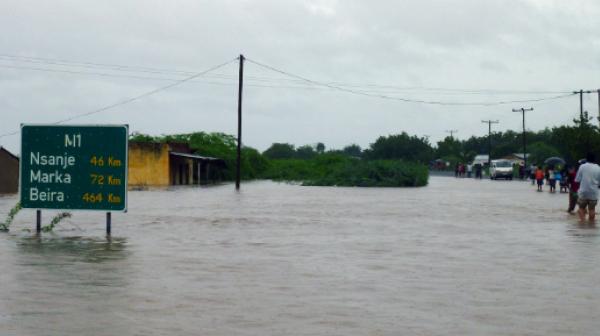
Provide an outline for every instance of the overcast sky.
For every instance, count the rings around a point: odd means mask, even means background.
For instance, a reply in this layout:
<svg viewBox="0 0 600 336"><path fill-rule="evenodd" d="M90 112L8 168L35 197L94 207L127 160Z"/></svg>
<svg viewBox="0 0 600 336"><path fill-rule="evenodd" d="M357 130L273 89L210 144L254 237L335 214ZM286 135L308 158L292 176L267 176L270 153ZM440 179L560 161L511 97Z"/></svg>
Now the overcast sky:
<svg viewBox="0 0 600 336"><path fill-rule="evenodd" d="M21 123L48 123L95 110L166 85L190 75L173 71L200 72L244 54L247 58L296 75L358 91L409 99L457 103L502 101L551 97L575 90L600 88L600 1L503 0L441 1L412 0L376 1L328 0L194 1L60 1L3 0L0 6L0 134L18 130ZM264 151L272 142L287 142L299 145L324 142L329 149L353 143L366 147L379 136L404 132L429 137L434 144L448 134L444 131L456 128L459 139L488 133L481 119L498 119L495 130L521 130L521 116L510 109L531 106L536 109L527 115L527 128L533 130L568 123L580 112L578 96L540 102L482 107L426 105L352 94L299 81L246 62L244 101L244 144ZM198 131L236 133L238 64L234 62L203 77L122 106L69 122L78 124L129 123L130 130L154 135ZM0 138L0 145L18 153L20 134ZM584 96L585 109L598 116L598 94ZM132 68L98 66L89 63L127 66ZM159 71L144 71L138 67L163 69Z"/></svg>

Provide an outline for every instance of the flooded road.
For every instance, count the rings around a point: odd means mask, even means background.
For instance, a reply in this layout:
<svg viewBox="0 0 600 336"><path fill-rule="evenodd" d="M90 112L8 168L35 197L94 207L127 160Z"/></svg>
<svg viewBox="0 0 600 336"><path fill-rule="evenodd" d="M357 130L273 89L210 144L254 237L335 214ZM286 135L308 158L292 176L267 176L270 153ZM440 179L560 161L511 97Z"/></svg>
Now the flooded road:
<svg viewBox="0 0 600 336"><path fill-rule="evenodd" d="M203 188L176 188L166 191L129 192L129 214L113 214L113 241L104 239L104 213L79 211L58 226L54 233L43 233L40 239L22 229L34 229L35 211L19 212L9 234L0 234L0 335L393 335L597 335L600 328L600 232L595 228L580 226L566 211L567 195L536 193L530 183L432 177L428 187L413 189L380 189L305 187L267 182L244 183L242 192L234 193L232 185ZM17 197L0 197L0 213L3 219ZM51 212L44 212L45 223L50 220Z"/></svg>

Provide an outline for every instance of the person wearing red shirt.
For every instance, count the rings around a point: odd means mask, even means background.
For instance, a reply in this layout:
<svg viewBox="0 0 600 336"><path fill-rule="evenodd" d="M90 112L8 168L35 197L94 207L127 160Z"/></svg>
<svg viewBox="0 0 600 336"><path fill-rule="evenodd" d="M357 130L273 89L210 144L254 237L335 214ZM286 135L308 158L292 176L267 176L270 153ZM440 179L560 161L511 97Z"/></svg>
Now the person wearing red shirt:
<svg viewBox="0 0 600 336"><path fill-rule="evenodd" d="M542 191L543 182L545 177L544 171L540 168L542 167L538 167L535 173L535 177L537 182L537 191L540 192Z"/></svg>

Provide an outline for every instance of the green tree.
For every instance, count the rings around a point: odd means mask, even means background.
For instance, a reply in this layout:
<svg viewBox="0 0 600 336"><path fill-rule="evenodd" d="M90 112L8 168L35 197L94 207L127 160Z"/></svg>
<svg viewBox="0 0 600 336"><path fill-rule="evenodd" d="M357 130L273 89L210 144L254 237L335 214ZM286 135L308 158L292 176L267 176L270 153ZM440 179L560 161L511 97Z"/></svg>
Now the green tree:
<svg viewBox="0 0 600 336"><path fill-rule="evenodd" d="M409 136L406 132L402 132L401 134L379 137L375 142L371 144L369 149L365 151L365 154L368 159L399 159L427 164L433 159L434 151L427 139L415 136Z"/></svg>
<svg viewBox="0 0 600 336"><path fill-rule="evenodd" d="M134 132L130 135L129 140L129 141L146 142L156 142L158 141L156 137L141 133L137 132Z"/></svg>
<svg viewBox="0 0 600 336"><path fill-rule="evenodd" d="M243 147L241 152L242 162L242 167L241 173L243 179L255 179L260 178L265 171L269 168L269 163L267 159L257 150L253 148L249 147Z"/></svg>
<svg viewBox="0 0 600 336"><path fill-rule="evenodd" d="M299 159L310 159L316 156L318 154L317 153L313 147L309 145L305 145L297 148L296 151L295 157Z"/></svg>
<svg viewBox="0 0 600 336"><path fill-rule="evenodd" d="M319 154L323 154L325 150L325 146L324 143L320 142L316 144L316 150Z"/></svg>
<svg viewBox="0 0 600 336"><path fill-rule="evenodd" d="M552 128L552 134L550 143L557 148L567 162L573 163L585 157L588 152L600 153L600 134L597 127L591 123L592 119L587 112L584 112L582 118L573 119L574 126L563 126Z"/></svg>
<svg viewBox="0 0 600 336"><path fill-rule="evenodd" d="M550 157L560 156L559 151L554 147L546 143L542 142L535 142L529 145L527 149L529 154L528 163L536 165L543 165L544 160Z"/></svg>
<svg viewBox="0 0 600 336"><path fill-rule="evenodd" d="M350 144L352 145L345 146L342 151L345 155L353 157L361 157L362 153L362 150L360 146L356 144Z"/></svg>
<svg viewBox="0 0 600 336"><path fill-rule="evenodd" d="M444 140L437 142L437 149L435 153L437 158L440 158L452 156L459 157L463 150L463 146L462 142L458 140L453 137L447 136Z"/></svg>
<svg viewBox="0 0 600 336"><path fill-rule="evenodd" d="M273 143L268 149L263 152L264 156L270 159L289 159L294 158L296 153L295 150L295 146L287 143Z"/></svg>

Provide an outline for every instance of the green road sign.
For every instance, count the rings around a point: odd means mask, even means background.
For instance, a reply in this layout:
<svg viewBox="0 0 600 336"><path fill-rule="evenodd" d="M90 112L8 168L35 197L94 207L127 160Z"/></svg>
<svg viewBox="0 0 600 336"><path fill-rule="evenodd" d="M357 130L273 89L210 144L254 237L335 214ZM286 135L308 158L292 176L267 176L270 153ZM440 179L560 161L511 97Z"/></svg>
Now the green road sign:
<svg viewBox="0 0 600 336"><path fill-rule="evenodd" d="M115 211L125 211L127 206L128 126L124 125L65 126L61 125L22 125L21 132L20 191L21 203L24 208L45 209L69 209Z"/></svg>

